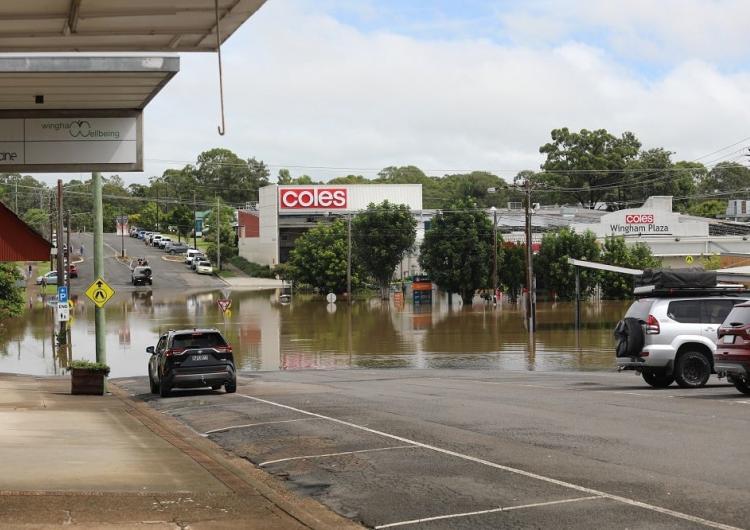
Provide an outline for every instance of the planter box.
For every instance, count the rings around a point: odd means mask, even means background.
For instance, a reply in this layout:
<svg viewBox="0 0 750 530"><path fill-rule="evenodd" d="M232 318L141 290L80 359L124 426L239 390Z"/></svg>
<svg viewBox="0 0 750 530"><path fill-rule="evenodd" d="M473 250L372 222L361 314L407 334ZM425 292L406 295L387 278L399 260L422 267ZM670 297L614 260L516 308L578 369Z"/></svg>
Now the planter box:
<svg viewBox="0 0 750 530"><path fill-rule="evenodd" d="M72 388L71 393L75 395L104 395L104 384L105 372L101 370L95 370L74 368L70 370L71 374Z"/></svg>

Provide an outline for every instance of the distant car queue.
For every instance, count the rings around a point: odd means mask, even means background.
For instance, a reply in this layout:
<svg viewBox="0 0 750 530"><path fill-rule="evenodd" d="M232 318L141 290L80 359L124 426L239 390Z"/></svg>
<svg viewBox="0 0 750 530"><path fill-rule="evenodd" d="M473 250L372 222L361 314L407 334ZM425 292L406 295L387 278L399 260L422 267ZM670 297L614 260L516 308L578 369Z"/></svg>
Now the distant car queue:
<svg viewBox="0 0 750 530"><path fill-rule="evenodd" d="M211 263L201 250L191 247L187 243L172 241L171 237L154 232L141 229L135 227L130 229L129 235L133 238L143 240L145 245L159 248L171 255L184 255L184 263L192 270L199 274L213 274L213 267ZM152 279L149 273L148 283L151 284ZM135 263L134 266L141 266L145 263Z"/></svg>

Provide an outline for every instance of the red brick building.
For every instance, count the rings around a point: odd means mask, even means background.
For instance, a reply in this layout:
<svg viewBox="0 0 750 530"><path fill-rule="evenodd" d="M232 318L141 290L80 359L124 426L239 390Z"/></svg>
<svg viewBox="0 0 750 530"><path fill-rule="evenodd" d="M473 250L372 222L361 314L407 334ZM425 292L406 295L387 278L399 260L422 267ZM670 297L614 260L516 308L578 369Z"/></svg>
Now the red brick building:
<svg viewBox="0 0 750 530"><path fill-rule="evenodd" d="M45 261L49 259L52 246L44 237L18 217L15 213L0 202L0 262L31 261Z"/></svg>

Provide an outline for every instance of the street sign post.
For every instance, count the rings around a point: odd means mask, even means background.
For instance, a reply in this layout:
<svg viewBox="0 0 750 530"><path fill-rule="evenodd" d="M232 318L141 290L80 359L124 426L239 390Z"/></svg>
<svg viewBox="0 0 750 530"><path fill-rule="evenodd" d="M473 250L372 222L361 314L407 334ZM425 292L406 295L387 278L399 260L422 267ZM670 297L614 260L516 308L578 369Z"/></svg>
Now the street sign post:
<svg viewBox="0 0 750 530"><path fill-rule="evenodd" d="M56 313L58 322L65 322L69 321L70 315L68 302L58 302L56 309L57 309Z"/></svg>
<svg viewBox="0 0 750 530"><path fill-rule="evenodd" d="M86 295L97 307L102 308L111 299L115 292L102 278L97 278L88 288L85 292Z"/></svg>
<svg viewBox="0 0 750 530"><path fill-rule="evenodd" d="M229 309L231 306L231 299L218 299L217 303L222 312L226 314Z"/></svg>
<svg viewBox="0 0 750 530"><path fill-rule="evenodd" d="M67 304L69 298L68 297L68 290L66 286L58 286L57 291L58 295L57 293L58 302L62 304L63 303Z"/></svg>

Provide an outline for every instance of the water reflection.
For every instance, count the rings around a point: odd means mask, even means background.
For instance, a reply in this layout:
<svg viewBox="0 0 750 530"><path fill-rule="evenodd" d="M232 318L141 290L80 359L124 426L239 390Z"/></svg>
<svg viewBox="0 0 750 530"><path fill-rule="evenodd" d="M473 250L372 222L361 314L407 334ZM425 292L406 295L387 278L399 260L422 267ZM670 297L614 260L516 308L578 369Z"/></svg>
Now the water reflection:
<svg viewBox="0 0 750 530"><path fill-rule="evenodd" d="M524 328L523 314L515 305L492 306L449 307L445 297L437 297L431 307L373 299L351 305L339 302L332 307L322 299L297 296L291 304L280 304L274 292L232 292L232 307L224 316L216 303L227 294L216 291L188 292L153 291L145 289L118 293L107 307L107 352L113 376L145 375L148 356L145 347L155 344L159 334L169 329L215 327L221 330L232 344L240 368L247 370L273 370L366 367L440 367L539 370L596 370L613 368L611 329L627 307L627 302L596 302L582 307L582 330L573 330L573 305L564 303L538 304L538 329L532 339ZM94 359L94 311L87 299L80 298L72 310L67 346L58 346L52 309L44 299L35 300L24 317L3 322L0 328L0 373L57 374L73 359Z"/></svg>

